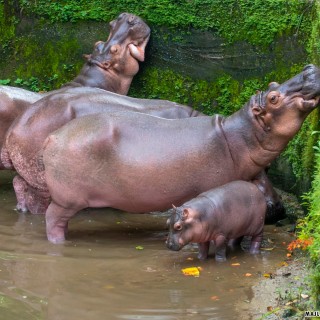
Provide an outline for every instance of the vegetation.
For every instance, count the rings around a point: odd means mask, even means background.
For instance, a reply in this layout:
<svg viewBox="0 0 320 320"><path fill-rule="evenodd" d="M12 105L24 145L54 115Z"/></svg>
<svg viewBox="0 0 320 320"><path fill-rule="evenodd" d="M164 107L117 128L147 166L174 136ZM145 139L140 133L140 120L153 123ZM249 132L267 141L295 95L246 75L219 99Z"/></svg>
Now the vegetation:
<svg viewBox="0 0 320 320"><path fill-rule="evenodd" d="M257 0L253 2L249 0L196 0L192 1L184 0L146 0L142 1L130 0L115 1L109 0L76 1L34 0L35 1L20 0L20 5L25 13L47 18L54 22L60 22L85 20L110 21L121 12L130 12L139 15L147 20L150 24L176 28L193 28L205 30L216 29L226 39L230 41L246 40L258 45L271 43L275 37L283 34L291 33L293 29L295 33L304 32L308 27L306 16L311 12L313 1L285 0Z"/></svg>
<svg viewBox="0 0 320 320"><path fill-rule="evenodd" d="M108 22L117 17L120 12L131 12L142 17L153 27L161 27L161 36L176 42L182 41L179 37L170 37L172 29L184 35L195 29L209 31L224 38L227 44L242 41L250 42L258 52L268 52L282 49L271 47L276 38L289 35L297 37L304 46L308 54L307 60L320 65L320 3L314 0L192 0L139 0L94 0L90 1L78 0L15 0L0 0L0 52L2 56L0 63L3 78L0 83L19 86L35 91L51 90L72 79L79 71L83 63L79 58L84 53L90 51L93 42L92 38L77 35L73 27L74 22L78 25L83 21L98 22ZM174 71L169 68L161 68L150 65L144 68L134 80L130 95L138 97L167 99L192 106L208 114L219 113L227 115L239 109L257 89L265 89L270 81L282 81L301 71L302 66L308 61L302 59L301 63L291 64L287 61L279 62L276 69L259 78L237 79L226 73L220 74L213 82L194 78ZM319 262L320 248L320 150L319 133L310 134L319 130L319 112L313 112L308 118L297 136L290 144L282 156L289 161L297 178L308 176L313 177L312 190L304 197L309 209L309 216L299 224L301 242L313 238L312 244L307 247L313 262L314 274L313 280L315 301L319 304L320 286L320 266ZM106 31L95 28L95 38L105 38ZM43 32L40 37L32 31Z"/></svg>

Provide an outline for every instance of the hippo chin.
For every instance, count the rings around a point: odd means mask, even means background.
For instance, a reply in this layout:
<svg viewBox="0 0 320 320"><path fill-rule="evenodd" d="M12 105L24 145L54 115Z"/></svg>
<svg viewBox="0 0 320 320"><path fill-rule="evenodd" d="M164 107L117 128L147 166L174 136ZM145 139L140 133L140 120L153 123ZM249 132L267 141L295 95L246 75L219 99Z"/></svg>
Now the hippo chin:
<svg viewBox="0 0 320 320"><path fill-rule="evenodd" d="M56 243L64 241L69 219L82 209L88 207L111 207L132 212L146 212L170 209L172 203L180 205L201 193L235 180L251 181L272 161L277 157L300 128L307 115L318 106L320 94L320 73L317 67L309 64L300 74L280 85L272 83L268 90L254 95L244 107L229 117L217 115L210 117L197 117L175 120L169 120L140 113L120 112L85 116L72 121L49 136L44 144L41 161L48 190L52 198L46 213L47 235L51 242Z"/></svg>
<svg viewBox="0 0 320 320"><path fill-rule="evenodd" d="M169 249L177 251L187 244L191 242L199 244L199 259L207 259L210 243L213 240L216 249L215 260L221 262L226 260L226 249L228 240L235 239L245 236L252 236L251 241L250 253L254 254L258 253L262 239L265 216L267 206L265 198L263 194L253 183L244 181L232 181L220 187L215 188L201 194L195 198L187 202L178 208L174 207L174 211L172 215L168 220L169 230L170 230L166 244Z"/></svg>

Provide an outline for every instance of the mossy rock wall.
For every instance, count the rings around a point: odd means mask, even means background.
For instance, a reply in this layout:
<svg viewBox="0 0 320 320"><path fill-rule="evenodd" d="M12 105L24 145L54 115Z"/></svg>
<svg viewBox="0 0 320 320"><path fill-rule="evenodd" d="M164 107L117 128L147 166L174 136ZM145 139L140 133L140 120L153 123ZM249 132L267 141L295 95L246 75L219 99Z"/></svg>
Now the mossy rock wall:
<svg viewBox="0 0 320 320"><path fill-rule="evenodd" d="M256 0L214 0L176 1L170 0L148 1L123 0L115 2L110 0L78 1L42 1L9 0L0 2L2 9L0 18L1 54L0 66L2 83L19 86L36 91L55 89L75 77L83 64L82 54L91 52L94 43L99 40L105 40L108 35L108 23L122 12L131 12L139 15L151 26L152 34L146 55L146 62L142 64L139 74L135 77L129 95L138 97L167 99L190 105L208 114L219 113L228 115L239 109L257 89L265 89L270 81L281 82L299 72L305 64L316 61L318 46L314 21L318 16L318 9L314 1ZM303 173L311 174L314 162L313 151L314 138L310 133L318 126L318 116L311 116L298 136L291 144L282 157L281 163L287 165L294 176L299 177Z"/></svg>

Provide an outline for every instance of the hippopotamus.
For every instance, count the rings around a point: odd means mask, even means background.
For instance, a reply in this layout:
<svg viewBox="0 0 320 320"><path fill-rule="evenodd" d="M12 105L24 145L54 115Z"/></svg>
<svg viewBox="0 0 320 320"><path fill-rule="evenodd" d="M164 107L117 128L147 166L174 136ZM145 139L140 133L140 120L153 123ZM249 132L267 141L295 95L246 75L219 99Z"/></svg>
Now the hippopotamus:
<svg viewBox="0 0 320 320"><path fill-rule="evenodd" d="M70 82L64 85L63 88L70 87L85 86L99 88L125 95L127 94L133 78L139 70L139 61L144 61L145 57L145 49L150 36L150 29L146 23L139 17L128 13L121 13L118 18L110 22L110 32L107 42L100 41L96 42L93 53L89 55L84 55L87 61L81 70L78 76Z"/></svg>
<svg viewBox="0 0 320 320"><path fill-rule="evenodd" d="M49 198L46 196L42 197L42 191L46 189L37 158L44 141L48 135L65 124L73 119L86 115L110 111L120 111L142 112L160 117L172 119L199 116L204 116L202 113L191 108L177 103L164 100L150 99L139 99L117 94L94 88L84 87L79 88L69 88L56 93L36 102L19 117L16 120L7 133L4 145L1 154L1 160L6 169L15 169L18 174L14 179L13 183L18 201L17 209L21 211L29 211L35 214L44 214L48 205Z"/></svg>
<svg viewBox="0 0 320 320"><path fill-rule="evenodd" d="M250 182L242 181L233 181L226 184L202 193L195 198L178 207L173 206L174 210L167 223L170 231L166 243L168 248L177 251L186 245L191 242L198 243L199 251L198 258L202 260L208 257L210 242L213 241L215 245L215 260L220 262L226 260L226 250L228 240L236 239L245 236L252 236L251 240L250 253L255 254L259 253L260 245L262 240L265 217L267 207L265 197L256 185Z"/></svg>
<svg viewBox="0 0 320 320"><path fill-rule="evenodd" d="M64 242L69 220L79 211L88 207L110 207L135 213L167 210L173 204L179 206L203 192L235 180L251 181L270 163L277 157L300 128L307 115L318 106L320 95L320 70L313 65L307 65L301 73L281 84L271 83L266 91L257 93L238 111L228 117L217 115L210 117L193 117L181 119L166 119L142 113L121 112L93 114L75 119L56 131L47 138L39 155L38 161L42 167L44 180L47 190L41 190L51 196L51 202L46 212L47 238L53 243Z"/></svg>

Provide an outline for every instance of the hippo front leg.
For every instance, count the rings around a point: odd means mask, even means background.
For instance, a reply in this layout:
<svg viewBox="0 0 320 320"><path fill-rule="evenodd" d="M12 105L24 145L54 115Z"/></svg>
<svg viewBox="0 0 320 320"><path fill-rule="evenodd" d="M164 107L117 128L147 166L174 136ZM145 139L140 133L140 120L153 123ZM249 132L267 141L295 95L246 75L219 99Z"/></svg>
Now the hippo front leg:
<svg viewBox="0 0 320 320"><path fill-rule="evenodd" d="M13 186L15 193L17 201L16 209L21 212L25 213L29 210L28 209L26 202L26 194L28 189L28 185L26 181L19 175L16 175L13 179Z"/></svg>
<svg viewBox="0 0 320 320"><path fill-rule="evenodd" d="M215 260L218 262L225 262L226 260L226 250L227 246L226 239L224 235L220 235L216 237L215 242L216 247L215 256Z"/></svg>
<svg viewBox="0 0 320 320"><path fill-rule="evenodd" d="M62 244L65 240L65 236L67 232L68 228L68 222L71 217L77 213L81 209L67 209L58 205L52 201L49 206L46 212L46 231L48 240L52 243L57 244Z"/></svg>
<svg viewBox="0 0 320 320"><path fill-rule="evenodd" d="M208 254L210 245L210 241L206 242L200 243L198 243L198 249L199 251L198 255L198 259L202 260L206 260L208 258Z"/></svg>

